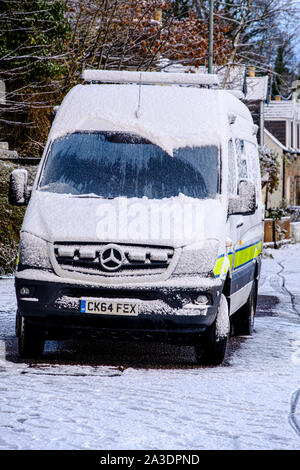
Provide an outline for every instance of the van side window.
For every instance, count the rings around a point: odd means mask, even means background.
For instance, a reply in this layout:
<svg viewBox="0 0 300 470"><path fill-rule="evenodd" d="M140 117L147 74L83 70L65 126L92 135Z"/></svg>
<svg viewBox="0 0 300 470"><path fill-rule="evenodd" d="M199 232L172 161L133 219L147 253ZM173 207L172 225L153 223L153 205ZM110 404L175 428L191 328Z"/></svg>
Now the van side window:
<svg viewBox="0 0 300 470"><path fill-rule="evenodd" d="M236 173L235 158L233 141L229 139L228 144L228 177L227 190L228 194L235 194L236 192Z"/></svg>
<svg viewBox="0 0 300 470"><path fill-rule="evenodd" d="M252 143L248 142L246 142L247 166L248 164L248 177L255 185L257 193L257 197L260 197L261 191L261 177L259 159L257 146Z"/></svg>
<svg viewBox="0 0 300 470"><path fill-rule="evenodd" d="M245 144L244 140L238 139L235 140L236 146L237 158L238 174L238 178L239 180L243 179L247 179L248 174L247 171L247 162L245 148Z"/></svg>

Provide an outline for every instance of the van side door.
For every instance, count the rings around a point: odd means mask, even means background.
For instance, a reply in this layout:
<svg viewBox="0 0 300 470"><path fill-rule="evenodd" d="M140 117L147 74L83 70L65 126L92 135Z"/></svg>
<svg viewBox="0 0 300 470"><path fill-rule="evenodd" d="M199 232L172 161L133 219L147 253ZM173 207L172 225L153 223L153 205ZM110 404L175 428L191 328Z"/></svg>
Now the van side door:
<svg viewBox="0 0 300 470"><path fill-rule="evenodd" d="M234 261L231 291L231 314L237 310L247 301L252 285L255 273L257 259L260 263L260 255L262 246L261 195L261 188L259 164L257 146L253 143L236 137L235 142L237 165L237 185L241 179L249 179L255 184L257 205L254 213L237 216L236 223L236 232L237 240L234 251Z"/></svg>

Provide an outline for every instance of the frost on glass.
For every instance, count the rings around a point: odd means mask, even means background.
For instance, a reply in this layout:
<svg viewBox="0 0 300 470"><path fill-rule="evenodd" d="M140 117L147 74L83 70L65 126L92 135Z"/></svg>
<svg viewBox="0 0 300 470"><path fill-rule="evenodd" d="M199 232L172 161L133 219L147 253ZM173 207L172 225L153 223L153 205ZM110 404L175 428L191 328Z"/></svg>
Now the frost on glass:
<svg viewBox="0 0 300 470"><path fill-rule="evenodd" d="M244 141L240 139L236 139L235 143L236 143L237 162L238 170L238 174L239 180L248 178L247 177L247 159L245 149L245 145Z"/></svg>
<svg viewBox="0 0 300 470"><path fill-rule="evenodd" d="M254 213L256 205L256 192L254 183L249 179L241 180L238 187L238 196L234 196L230 198L228 210L229 214L247 214Z"/></svg>
<svg viewBox="0 0 300 470"><path fill-rule="evenodd" d="M227 190L229 194L236 194L236 178L235 159L234 154L233 143L231 139L228 143L228 179Z"/></svg>
<svg viewBox="0 0 300 470"><path fill-rule="evenodd" d="M259 197L260 197L261 191L261 175L259 161L258 152L257 148L253 143L247 142L246 143L246 148L248 167L249 167L248 172L248 178L252 180L255 185L258 196Z"/></svg>
<svg viewBox="0 0 300 470"><path fill-rule="evenodd" d="M158 146L145 139L132 134L127 134L116 132L101 132L97 133L75 133L56 140L52 145L41 182L40 189L44 191L76 195L95 195L107 198L115 198L120 196L131 197L147 197L151 199L158 199L176 196L181 193L187 196L197 198L214 198L219 191L219 154L217 146L187 147L176 149L172 157Z"/></svg>

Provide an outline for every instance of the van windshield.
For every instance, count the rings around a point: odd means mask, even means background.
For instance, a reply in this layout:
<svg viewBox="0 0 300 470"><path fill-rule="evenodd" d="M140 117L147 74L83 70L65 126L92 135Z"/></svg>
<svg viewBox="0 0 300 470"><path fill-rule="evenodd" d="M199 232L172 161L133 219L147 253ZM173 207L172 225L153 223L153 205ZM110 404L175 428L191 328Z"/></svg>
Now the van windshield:
<svg viewBox="0 0 300 470"><path fill-rule="evenodd" d="M151 199L160 199L176 196L180 193L193 198L214 198L219 191L219 152L217 146L187 147L177 149L172 156L156 145L145 139L133 134L114 132L99 132L95 133L77 132L55 140L51 147L40 184L39 190L43 191L81 196L96 196L106 198L115 198L121 196L130 198L135 197L140 198L145 196Z"/></svg>

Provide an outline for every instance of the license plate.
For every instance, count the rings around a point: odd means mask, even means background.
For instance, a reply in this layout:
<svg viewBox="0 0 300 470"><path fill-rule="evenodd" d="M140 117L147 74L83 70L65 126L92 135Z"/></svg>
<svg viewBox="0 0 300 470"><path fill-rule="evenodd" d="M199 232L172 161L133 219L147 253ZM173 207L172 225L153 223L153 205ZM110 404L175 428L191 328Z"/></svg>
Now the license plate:
<svg viewBox="0 0 300 470"><path fill-rule="evenodd" d="M80 306L80 312L83 313L94 314L117 315L135 316L138 315L138 304L131 303L127 302L117 302L105 301L94 299L81 299Z"/></svg>

